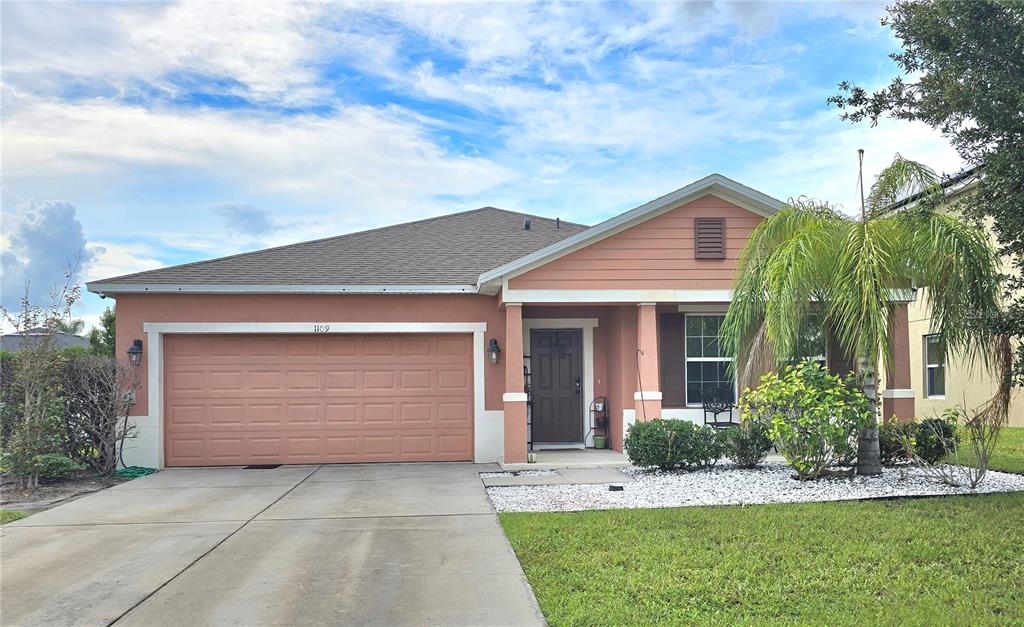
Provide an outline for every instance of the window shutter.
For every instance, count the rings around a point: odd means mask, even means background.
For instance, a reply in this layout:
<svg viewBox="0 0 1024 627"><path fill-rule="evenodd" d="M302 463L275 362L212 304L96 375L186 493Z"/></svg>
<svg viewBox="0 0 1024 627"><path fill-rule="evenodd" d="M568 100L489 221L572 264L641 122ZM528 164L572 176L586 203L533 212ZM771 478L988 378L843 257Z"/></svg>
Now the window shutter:
<svg viewBox="0 0 1024 627"><path fill-rule="evenodd" d="M662 313L660 317L659 342L660 384L662 395L662 406L670 408L680 408L685 406L684 390L685 385L684 338L684 313Z"/></svg>
<svg viewBox="0 0 1024 627"><path fill-rule="evenodd" d="M726 255L725 232L725 218L695 218L694 231L695 242L694 243L695 255L696 259L724 259Z"/></svg>

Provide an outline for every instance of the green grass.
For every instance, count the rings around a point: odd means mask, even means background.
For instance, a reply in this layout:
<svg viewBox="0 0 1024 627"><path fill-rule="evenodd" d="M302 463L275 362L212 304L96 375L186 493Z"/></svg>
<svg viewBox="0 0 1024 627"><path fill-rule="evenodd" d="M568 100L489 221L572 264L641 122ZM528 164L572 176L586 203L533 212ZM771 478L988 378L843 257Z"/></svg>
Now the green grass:
<svg viewBox="0 0 1024 627"><path fill-rule="evenodd" d="M26 517L30 514L26 512L18 511L16 510L0 509L0 525L6 524Z"/></svg>
<svg viewBox="0 0 1024 627"><path fill-rule="evenodd" d="M1024 617L1024 494L908 500L637 510L548 514L503 513L500 518L548 621L553 625L696 624L1018 624Z"/></svg>
<svg viewBox="0 0 1024 627"><path fill-rule="evenodd" d="M1024 427L1004 427L1001 432L994 451L989 463L989 469L994 470L1024 474Z"/></svg>

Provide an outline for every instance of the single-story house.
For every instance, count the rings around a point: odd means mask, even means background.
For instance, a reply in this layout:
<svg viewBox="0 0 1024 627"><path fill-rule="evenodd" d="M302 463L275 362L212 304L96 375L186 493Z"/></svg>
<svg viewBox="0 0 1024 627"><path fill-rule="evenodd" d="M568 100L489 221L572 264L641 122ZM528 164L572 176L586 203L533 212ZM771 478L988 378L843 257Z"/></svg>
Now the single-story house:
<svg viewBox="0 0 1024 627"><path fill-rule="evenodd" d="M612 448L621 450L626 428L636 420L669 417L703 421L702 398L709 389L735 396L738 389L715 337L728 303L738 254L755 225L780 207L780 201L715 173L592 227L488 207L404 224L91 282L88 290L116 299L118 353L142 340L141 386L132 414L139 433L124 452L127 463L154 467L210 465L424 461L524 461L530 449L592 447L595 433L607 435ZM899 304L897 316L903 335L897 346L892 389L883 391L885 414L913 415L905 304ZM829 348L822 345L822 358L841 362Z"/></svg>
<svg viewBox="0 0 1024 627"><path fill-rule="evenodd" d="M31 345L45 337L50 337L54 348L58 349L77 348L89 348L90 344L88 338L70 333L42 327L36 327L24 331L0 335L0 350L16 352L22 349L27 343Z"/></svg>

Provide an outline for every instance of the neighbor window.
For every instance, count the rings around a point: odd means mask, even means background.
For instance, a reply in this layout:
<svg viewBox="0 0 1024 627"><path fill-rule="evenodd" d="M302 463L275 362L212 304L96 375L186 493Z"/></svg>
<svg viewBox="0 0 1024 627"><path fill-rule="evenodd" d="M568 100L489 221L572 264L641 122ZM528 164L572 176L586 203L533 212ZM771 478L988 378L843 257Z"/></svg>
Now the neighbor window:
<svg viewBox="0 0 1024 627"><path fill-rule="evenodd" d="M940 343L938 334L924 335L925 371L926 397L945 397L945 355Z"/></svg>
<svg viewBox="0 0 1024 627"><path fill-rule="evenodd" d="M687 314L685 318L686 401L687 405L702 405L704 391L717 388L727 389L735 401L736 381L730 371L732 356L724 354L719 341L719 333L724 315Z"/></svg>

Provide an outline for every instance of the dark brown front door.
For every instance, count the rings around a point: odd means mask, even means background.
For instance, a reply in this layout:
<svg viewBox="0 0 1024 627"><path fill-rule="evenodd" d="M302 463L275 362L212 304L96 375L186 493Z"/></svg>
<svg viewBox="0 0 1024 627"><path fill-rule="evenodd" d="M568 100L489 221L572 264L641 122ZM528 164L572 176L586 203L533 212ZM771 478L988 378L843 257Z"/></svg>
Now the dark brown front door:
<svg viewBox="0 0 1024 627"><path fill-rule="evenodd" d="M583 433L582 392L582 331L578 329L537 330L531 330L531 383L533 400L532 415L533 442L582 443Z"/></svg>

